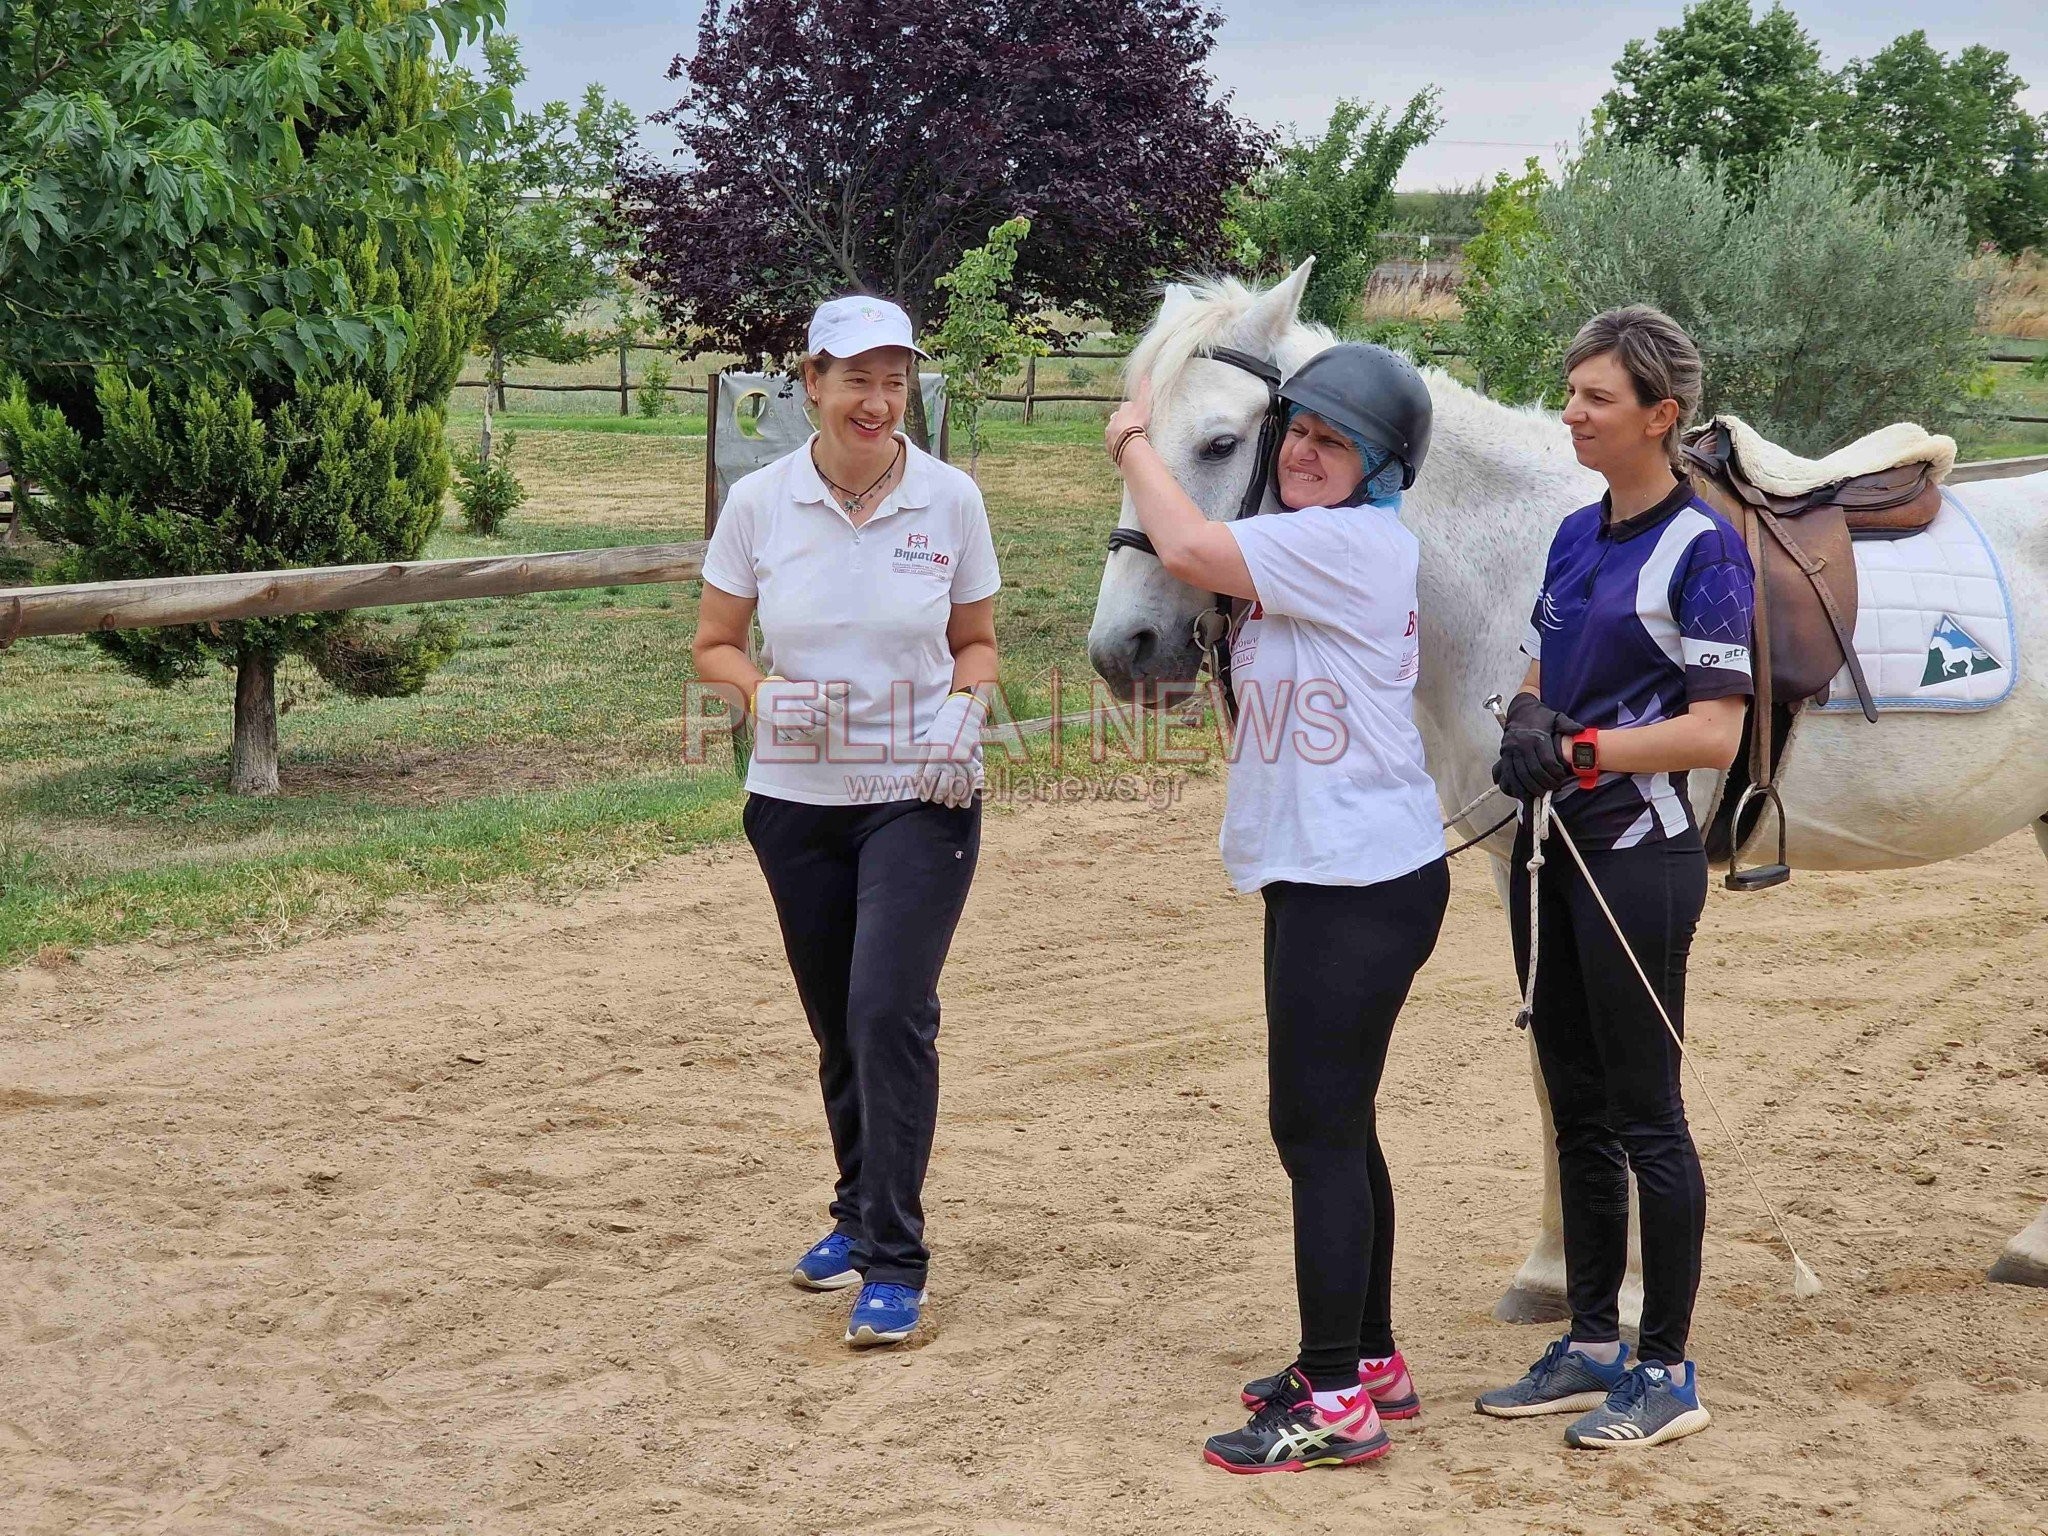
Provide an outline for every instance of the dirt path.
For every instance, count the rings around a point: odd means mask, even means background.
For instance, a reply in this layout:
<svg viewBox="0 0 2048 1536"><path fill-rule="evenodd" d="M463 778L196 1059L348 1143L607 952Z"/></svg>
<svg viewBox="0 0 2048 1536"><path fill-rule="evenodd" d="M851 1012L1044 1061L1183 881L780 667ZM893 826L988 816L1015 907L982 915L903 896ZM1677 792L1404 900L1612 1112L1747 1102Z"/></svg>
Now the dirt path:
<svg viewBox="0 0 2048 1536"><path fill-rule="evenodd" d="M1545 1339L1487 1316L1531 1237L1538 1180L1525 1053L1511 1030L1505 931L1482 867L1460 868L1450 925L1398 1034L1383 1111L1402 1207L1396 1319L1428 1404L1383 1463L1344 1473L1234 1480L1199 1464L1199 1437L1233 1422L1237 1383L1285 1361L1293 1340L1284 1189L1265 1135L1256 902L1228 895L1213 851L1221 788L1200 784L1175 808L1064 805L992 815L981 876L946 983L944 1115L930 1188L934 1321L920 1348L855 1358L838 1341L846 1299L800 1295L780 1275L818 1231L829 1166L810 1053L752 861L732 847L675 859L650 878L561 907L501 908L236 960L152 961L134 951L0 975L1 1525L10 1531L939 1532L1583 1531L2048 1532L2048 1294L1982 1284L1982 1270L2048 1194L2048 937L2041 858L2030 838L1930 872L1800 879L1769 897L1714 895L1694 968L1700 1057L1830 1288L1799 1305L1729 1151L1696 1103L1714 1199L1697 1344L1716 1427L1670 1451L1619 1461L1565 1453L1555 1424L1495 1425L1468 1412L1472 1393L1517 1371Z"/></svg>

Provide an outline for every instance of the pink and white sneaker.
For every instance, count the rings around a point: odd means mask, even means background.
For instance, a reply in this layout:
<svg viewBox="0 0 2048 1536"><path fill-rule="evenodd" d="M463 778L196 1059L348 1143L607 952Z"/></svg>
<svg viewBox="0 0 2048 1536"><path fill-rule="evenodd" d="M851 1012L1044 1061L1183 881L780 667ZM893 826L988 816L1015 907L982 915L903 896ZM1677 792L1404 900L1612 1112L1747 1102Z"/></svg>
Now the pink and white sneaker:
<svg viewBox="0 0 2048 1536"><path fill-rule="evenodd" d="M1365 1361L1360 1361L1360 1381L1372 1398L1380 1418L1392 1420L1413 1419L1421 1413L1421 1404L1402 1354L1398 1351L1369 1371ZM1281 1391L1289 1371L1246 1383L1240 1398L1246 1407L1255 1409Z"/></svg>
<svg viewBox="0 0 2048 1536"><path fill-rule="evenodd" d="M1360 1361L1360 1379L1373 1399L1382 1419L1403 1420L1416 1418L1421 1413L1421 1402L1401 1352L1397 1349L1391 1357L1376 1363Z"/></svg>
<svg viewBox="0 0 2048 1536"><path fill-rule="evenodd" d="M1209 1437L1202 1453L1206 1462L1233 1473L1247 1474L1357 1465L1381 1457L1392 1447L1368 1392L1361 1388L1332 1412L1319 1409L1301 1372L1291 1367L1277 1379L1275 1393L1258 1405L1245 1429Z"/></svg>

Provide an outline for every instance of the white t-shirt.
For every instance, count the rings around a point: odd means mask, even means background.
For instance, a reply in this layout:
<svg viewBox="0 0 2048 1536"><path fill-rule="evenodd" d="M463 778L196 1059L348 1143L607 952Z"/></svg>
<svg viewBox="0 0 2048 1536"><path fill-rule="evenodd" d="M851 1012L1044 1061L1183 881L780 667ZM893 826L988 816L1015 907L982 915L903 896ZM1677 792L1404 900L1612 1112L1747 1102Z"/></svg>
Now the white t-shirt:
<svg viewBox="0 0 2048 1536"><path fill-rule="evenodd" d="M1259 595L1233 626L1231 671L1240 714L1220 841L1225 868L1237 889L1249 893L1274 880L1329 885L1371 885L1417 870L1445 853L1437 800L1412 712L1419 658L1416 613L1417 542L1391 509L1364 505L1268 514L1230 524Z"/></svg>
<svg viewBox="0 0 2048 1536"><path fill-rule="evenodd" d="M792 745L776 741L769 730L757 731L746 783L752 793L811 804L850 804L909 797L916 756L911 749L951 690L955 664L946 637L953 605L986 599L1001 587L987 514L977 486L965 473L918 450L901 436L907 457L902 481L858 529L825 486L812 459L810 443L739 480L730 491L703 561L703 580L735 596L753 597L774 673L792 680L847 685L846 739Z"/></svg>

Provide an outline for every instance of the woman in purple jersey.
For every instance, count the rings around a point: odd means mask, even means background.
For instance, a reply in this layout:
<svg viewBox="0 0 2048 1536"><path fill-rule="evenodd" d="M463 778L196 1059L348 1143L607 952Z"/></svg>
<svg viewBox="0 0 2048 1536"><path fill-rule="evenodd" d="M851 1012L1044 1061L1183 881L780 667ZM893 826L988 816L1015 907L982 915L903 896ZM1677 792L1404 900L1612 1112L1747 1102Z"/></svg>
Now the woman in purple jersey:
<svg viewBox="0 0 2048 1536"><path fill-rule="evenodd" d="M1607 495L1565 519L1554 538L1524 649L1531 663L1509 713L1494 778L1506 792L1530 801L1547 792L1671 1019L1681 1031L1687 955L1706 895L1707 861L1685 789L1690 769L1725 770L1739 748L1750 680L1751 564L1740 536L1696 496L1677 466L1680 434L1701 401L1702 364L1694 341L1664 313L1637 305L1598 315L1580 331L1565 359L1569 390L1563 415L1580 462L1604 476ZM1575 1448L1636 1448L1676 1439L1708 1424L1686 1345L1699 1276L1707 1194L1680 1093L1681 1053L1577 865L1558 848L1549 851L1538 904L1539 958L1531 1028L1555 1123L1571 1328L1517 1383L1480 1396L1478 1410L1501 1418L1580 1412L1564 1437ZM1627 1262L1630 1171L1640 1200L1644 1299L1637 1357L1619 1339L1618 1295ZM1530 817L1525 816L1514 850L1511 916L1518 971L1528 977Z"/></svg>

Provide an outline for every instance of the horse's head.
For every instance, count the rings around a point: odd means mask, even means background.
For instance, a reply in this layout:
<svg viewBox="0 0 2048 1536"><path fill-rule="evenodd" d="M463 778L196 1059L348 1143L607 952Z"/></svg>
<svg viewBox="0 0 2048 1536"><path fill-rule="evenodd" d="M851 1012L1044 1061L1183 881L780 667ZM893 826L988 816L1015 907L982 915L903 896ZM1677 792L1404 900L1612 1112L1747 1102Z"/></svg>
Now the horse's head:
<svg viewBox="0 0 2048 1536"><path fill-rule="evenodd" d="M1327 331L1298 321L1297 312L1313 258L1268 290L1258 292L1228 278L1168 289L1155 320L1131 354L1126 379L1151 378L1155 405L1148 437L1187 493L1212 520L1233 516L1256 469L1255 452L1269 397L1262 382L1239 368L1204 358L1214 348L1232 348L1275 363L1284 375L1333 341ZM1191 684L1202 658L1193 636L1195 620L1214 599L1169 577L1155 557L1128 547L1108 555L1089 638L1089 659L1118 699L1155 703L1162 688ZM1137 529L1138 521L1126 494L1118 526Z"/></svg>

